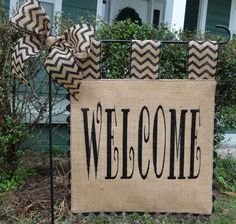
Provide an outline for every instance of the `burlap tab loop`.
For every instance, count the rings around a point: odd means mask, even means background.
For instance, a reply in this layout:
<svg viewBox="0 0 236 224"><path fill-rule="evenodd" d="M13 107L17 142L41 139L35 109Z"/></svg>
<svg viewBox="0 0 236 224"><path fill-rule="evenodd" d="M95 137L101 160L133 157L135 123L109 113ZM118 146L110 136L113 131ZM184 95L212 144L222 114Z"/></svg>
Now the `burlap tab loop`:
<svg viewBox="0 0 236 224"><path fill-rule="evenodd" d="M218 46L217 42L207 41L190 41L188 45L188 59L187 68L188 78L191 79L215 79L215 75L216 71L218 56Z"/></svg>

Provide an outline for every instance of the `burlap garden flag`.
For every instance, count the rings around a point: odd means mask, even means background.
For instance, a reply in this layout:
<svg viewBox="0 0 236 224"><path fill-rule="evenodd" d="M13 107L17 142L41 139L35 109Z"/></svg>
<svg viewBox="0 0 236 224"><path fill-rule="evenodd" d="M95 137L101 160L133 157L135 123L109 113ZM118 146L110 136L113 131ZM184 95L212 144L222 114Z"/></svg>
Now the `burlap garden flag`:
<svg viewBox="0 0 236 224"><path fill-rule="evenodd" d="M210 214L212 210L212 174L214 113L215 81L175 80L89 80L82 81L78 101L71 99L71 162L72 168L71 187L72 212L116 212L120 211L169 212L182 212L204 214Z"/></svg>

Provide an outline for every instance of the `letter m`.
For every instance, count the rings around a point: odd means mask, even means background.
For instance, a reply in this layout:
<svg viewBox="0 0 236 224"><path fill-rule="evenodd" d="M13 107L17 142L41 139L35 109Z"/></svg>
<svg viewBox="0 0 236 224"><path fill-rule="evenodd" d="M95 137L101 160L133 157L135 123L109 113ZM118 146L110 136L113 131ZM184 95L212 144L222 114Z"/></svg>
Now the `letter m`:
<svg viewBox="0 0 236 224"><path fill-rule="evenodd" d="M172 109L170 109L171 117L171 121L170 140L170 171L168 179L176 179L175 174L174 176L175 166L175 157L180 160L179 161L179 175L178 179L185 179L184 174L184 163L185 143L185 123L187 110L181 110L180 122L179 129L179 134L177 134L177 129L176 114L176 110Z"/></svg>

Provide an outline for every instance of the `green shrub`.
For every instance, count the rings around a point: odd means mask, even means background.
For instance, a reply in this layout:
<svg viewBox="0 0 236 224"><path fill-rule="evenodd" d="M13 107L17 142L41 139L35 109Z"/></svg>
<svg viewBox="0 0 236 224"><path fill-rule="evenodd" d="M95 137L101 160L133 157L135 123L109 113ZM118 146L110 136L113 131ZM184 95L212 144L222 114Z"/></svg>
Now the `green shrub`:
<svg viewBox="0 0 236 224"><path fill-rule="evenodd" d="M217 189L221 192L236 192L236 160L230 157L225 158L227 159L216 159L216 167L215 171L216 177L216 183Z"/></svg>
<svg viewBox="0 0 236 224"><path fill-rule="evenodd" d="M52 150L53 156L59 157L63 157L66 156L66 150L61 147L57 145L52 145Z"/></svg>
<svg viewBox="0 0 236 224"><path fill-rule="evenodd" d="M223 106L219 105L218 109L217 109L215 117L216 125L215 135L214 137L216 148L218 148L220 147L220 143L224 140L224 134L226 130L228 130L232 129L236 127L236 107L235 105L229 106Z"/></svg>
<svg viewBox="0 0 236 224"><path fill-rule="evenodd" d="M3 173L0 174L0 192L6 192L15 189L21 185L23 184L26 179L35 175L36 174L34 170L29 168L17 168L17 169L13 171L10 175L7 175Z"/></svg>
<svg viewBox="0 0 236 224"><path fill-rule="evenodd" d="M220 51L218 67L216 75L217 82L216 99L216 111L215 146L218 147L224 138L224 132L228 129L236 128L236 109L235 105L236 99L236 52L235 48L236 44L236 40L234 40L229 43L220 47ZM153 27L152 25L146 24L139 25L128 20L113 23L112 24L100 23L95 35L97 39L126 40L138 39L143 40L147 39L156 40L174 40L176 39L185 41L194 40L202 40L207 39L219 41L223 39L223 37L218 35L211 35L207 33L203 35L197 32L184 31L178 32L170 32L165 25L158 28ZM131 45L127 43L114 43L110 44L104 44L102 51L102 73L104 78L124 78L129 73L130 63ZM187 53L186 45L170 44L163 44L161 49L160 70L160 77L163 79L182 79L187 78L186 71Z"/></svg>
<svg viewBox="0 0 236 224"><path fill-rule="evenodd" d="M7 13L4 10L2 6L2 1L0 1L0 97L0 169L0 191L8 190L13 188L21 183L25 172L20 168L20 164L19 162L23 152L22 144L28 136L30 128L31 128L40 120L36 118L31 124L24 123L26 116L26 111L32 111L32 104L38 109L39 114L43 114L44 111L42 105L48 106L41 101L38 105L34 95L28 92L27 88L22 86L13 76L11 69L11 56L16 42L19 37L19 33L9 25ZM36 64L31 62L27 67L27 74L34 76L38 67ZM28 117L31 116L30 112Z"/></svg>
<svg viewBox="0 0 236 224"><path fill-rule="evenodd" d="M95 36L97 39L124 40L140 39L141 40L149 39L151 40L170 39L174 38L174 34L173 34L164 26L159 29L154 28L151 24L143 24L142 26L129 20L122 21L116 22L112 25L107 24L105 23L101 23L98 30L96 31ZM102 56L103 64L102 69L103 77L110 78L124 78L125 74L129 71L130 63L130 59L131 47L129 43L110 43L108 44L104 44L102 51Z"/></svg>
<svg viewBox="0 0 236 224"><path fill-rule="evenodd" d="M18 160L21 156L23 152L21 148L21 143L25 140L27 136L27 132L26 125L22 123L20 123L11 116L7 115L3 125L1 126L0 127L0 149L1 147L0 154L0 170L7 175L11 174L12 170L14 172L18 165Z"/></svg>

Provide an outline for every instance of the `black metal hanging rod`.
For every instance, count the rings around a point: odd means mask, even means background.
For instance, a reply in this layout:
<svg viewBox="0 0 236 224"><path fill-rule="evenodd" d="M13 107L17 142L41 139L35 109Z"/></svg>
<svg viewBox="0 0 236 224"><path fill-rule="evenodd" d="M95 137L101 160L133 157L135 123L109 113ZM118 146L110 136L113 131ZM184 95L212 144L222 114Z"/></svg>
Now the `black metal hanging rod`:
<svg viewBox="0 0 236 224"><path fill-rule="evenodd" d="M222 29L226 31L227 38L225 41L221 41L217 43L220 45L223 45L229 42L230 41L232 37L231 32L228 27L221 25L216 25L216 28L218 28ZM131 40L121 40L117 39L111 40L105 39L100 41L103 43L130 43L133 41ZM160 42L163 44L188 44L189 41L176 41L168 40L164 40Z"/></svg>

